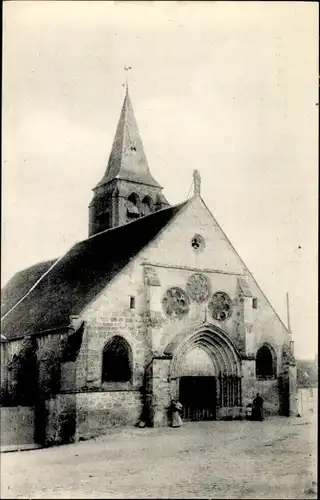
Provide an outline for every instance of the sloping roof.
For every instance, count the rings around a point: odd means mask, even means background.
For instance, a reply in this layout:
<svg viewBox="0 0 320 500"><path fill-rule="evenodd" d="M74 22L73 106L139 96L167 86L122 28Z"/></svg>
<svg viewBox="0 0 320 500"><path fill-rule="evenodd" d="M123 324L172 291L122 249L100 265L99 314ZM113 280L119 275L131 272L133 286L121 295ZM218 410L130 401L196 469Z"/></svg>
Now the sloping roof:
<svg viewBox="0 0 320 500"><path fill-rule="evenodd" d="M135 117L129 94L127 89L120 116L110 155L107 168L103 178L96 187L100 186L116 178L158 187L162 188L153 177L150 171Z"/></svg>
<svg viewBox="0 0 320 500"><path fill-rule="evenodd" d="M29 333L35 333L52 328L69 325L69 315L78 315L83 309L112 279L141 250L156 237L159 232L168 224L187 202L179 205L163 209L125 225L104 231L74 245L62 258L58 259L49 271L15 308L10 311L6 317L2 319L2 334L11 339Z"/></svg>
<svg viewBox="0 0 320 500"><path fill-rule="evenodd" d="M30 289L37 281L52 265L55 261L55 259L43 262L41 262L16 273L1 290L1 316L4 316Z"/></svg>

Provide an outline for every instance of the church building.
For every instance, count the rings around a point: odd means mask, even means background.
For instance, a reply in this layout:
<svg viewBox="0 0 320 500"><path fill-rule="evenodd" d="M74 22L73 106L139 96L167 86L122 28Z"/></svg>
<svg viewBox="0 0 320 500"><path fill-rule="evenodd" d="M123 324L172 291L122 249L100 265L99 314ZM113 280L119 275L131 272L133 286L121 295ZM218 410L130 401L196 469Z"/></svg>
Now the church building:
<svg viewBox="0 0 320 500"><path fill-rule="evenodd" d="M94 188L89 210L88 236L57 259L37 264L16 274L2 290L1 350L2 362L1 393L2 405L34 407L35 413L35 438L38 443L48 445L70 442L103 434L111 426L127 425L170 426L169 408L171 400L179 400L183 407L182 419L191 421L245 418L247 406L258 391L263 396L266 415L290 415L295 413L295 361L292 350L291 332L282 321L221 228L201 196L201 179L198 170L193 173L193 196L172 207L150 171L127 88L105 175Z"/></svg>

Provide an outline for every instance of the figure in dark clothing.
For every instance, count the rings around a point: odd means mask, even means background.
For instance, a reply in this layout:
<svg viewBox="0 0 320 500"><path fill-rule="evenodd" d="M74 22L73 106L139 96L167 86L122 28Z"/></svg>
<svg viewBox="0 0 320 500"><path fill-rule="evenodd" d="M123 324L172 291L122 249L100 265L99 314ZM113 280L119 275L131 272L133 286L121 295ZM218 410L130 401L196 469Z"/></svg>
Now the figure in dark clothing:
<svg viewBox="0 0 320 500"><path fill-rule="evenodd" d="M264 417L263 414L263 398L259 395L261 394L257 393L256 396L253 401L252 406L252 420L258 420L262 421Z"/></svg>
<svg viewBox="0 0 320 500"><path fill-rule="evenodd" d="M138 427L142 428L146 427L148 422L147 411L146 391L145 387L143 386L139 389L141 397L141 402L142 410L137 425Z"/></svg>

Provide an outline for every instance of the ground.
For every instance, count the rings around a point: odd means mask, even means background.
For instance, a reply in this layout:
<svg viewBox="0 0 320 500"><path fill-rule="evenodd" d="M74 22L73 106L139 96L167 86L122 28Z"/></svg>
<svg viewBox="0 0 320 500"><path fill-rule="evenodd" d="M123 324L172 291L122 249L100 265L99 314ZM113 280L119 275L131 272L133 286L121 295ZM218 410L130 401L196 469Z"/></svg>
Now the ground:
<svg viewBox="0 0 320 500"><path fill-rule="evenodd" d="M1 498L159 498L218 498L294 499L316 498L316 417L314 413L307 418L289 418L273 417L261 422L240 421L187 423L181 428L147 429L113 429L109 434L99 438L75 444L39 450L5 453L1 457Z"/></svg>

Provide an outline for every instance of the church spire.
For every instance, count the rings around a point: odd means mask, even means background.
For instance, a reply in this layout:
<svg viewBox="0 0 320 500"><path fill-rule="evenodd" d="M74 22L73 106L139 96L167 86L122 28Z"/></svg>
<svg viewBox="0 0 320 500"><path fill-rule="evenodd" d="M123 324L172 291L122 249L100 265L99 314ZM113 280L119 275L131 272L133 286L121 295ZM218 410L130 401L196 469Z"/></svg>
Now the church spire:
<svg viewBox="0 0 320 500"><path fill-rule="evenodd" d="M109 182L116 178L147 185L158 187L160 186L151 174L134 114L128 88L128 84L126 81L126 92L111 151L106 171L102 179L97 186L97 187Z"/></svg>
<svg viewBox="0 0 320 500"><path fill-rule="evenodd" d="M151 174L134 114L127 83L125 95L106 171L102 179L93 190L94 195L89 207L89 236L110 228L125 224L135 219L152 213L170 205L162 193L162 188Z"/></svg>

